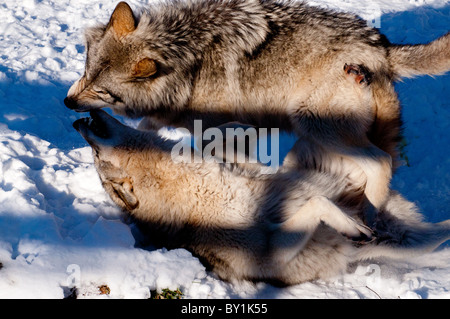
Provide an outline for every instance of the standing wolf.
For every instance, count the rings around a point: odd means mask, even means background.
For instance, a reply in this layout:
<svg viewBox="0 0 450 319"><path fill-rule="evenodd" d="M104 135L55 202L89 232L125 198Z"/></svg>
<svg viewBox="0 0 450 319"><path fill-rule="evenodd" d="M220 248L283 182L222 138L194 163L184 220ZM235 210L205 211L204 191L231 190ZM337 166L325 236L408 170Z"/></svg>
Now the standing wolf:
<svg viewBox="0 0 450 319"><path fill-rule="evenodd" d="M91 111L92 119L78 119L73 125L92 146L95 165L105 189L115 203L128 212L147 227L153 242L168 248L186 248L196 255L224 280L238 279L261 280L282 284L294 284L320 278L327 278L344 271L350 262L382 256L400 258L432 250L450 237L450 221L433 224L424 223L415 206L393 192L389 194L386 204L381 208L373 228L377 237L368 242L355 242L345 237L371 239L372 231L360 223L367 212L362 204L363 193L359 185L350 185L344 177L307 169L293 169L284 166L275 174L260 174L260 163L234 168L213 162L173 162L170 152L174 142L165 140L154 131L143 132L126 127L103 111ZM362 171L355 165L354 170Z"/></svg>
<svg viewBox="0 0 450 319"><path fill-rule="evenodd" d="M326 150L327 160L319 166L322 171L333 170L336 165L335 156L357 162L367 175L366 196L375 207L380 208L389 192L389 185L392 172L391 159L395 157L401 122L399 104L392 81L404 76L442 73L450 69L450 34L426 45L404 46L392 45L375 29L367 26L366 22L352 15L310 7L298 1L256 0L193 0L177 1L156 3L136 17L129 6L123 2L118 4L108 24L86 30L87 54L85 74L69 89L65 104L70 108L80 112L107 106L119 113L134 117L147 116L146 122L183 126L192 129L193 119L203 119L203 129L233 121L294 131L302 139L308 142L305 150L299 150L302 155ZM299 156L300 166L314 166L314 154Z"/></svg>

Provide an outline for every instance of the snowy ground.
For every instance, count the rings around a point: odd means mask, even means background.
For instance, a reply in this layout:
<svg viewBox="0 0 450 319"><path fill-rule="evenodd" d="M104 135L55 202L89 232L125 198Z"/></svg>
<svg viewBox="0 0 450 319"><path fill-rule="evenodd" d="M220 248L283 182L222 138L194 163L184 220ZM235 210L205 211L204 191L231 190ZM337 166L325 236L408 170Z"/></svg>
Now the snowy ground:
<svg viewBox="0 0 450 319"><path fill-rule="evenodd" d="M72 129L72 122L82 116L68 110L62 103L70 84L83 73L85 52L82 29L99 21L106 22L117 2L112 0L54 0L2 0L0 6L0 127L0 298L62 298L70 294L70 286L77 285L79 298L147 298L151 290L180 287L185 298L450 298L450 249L447 245L435 253L402 263L385 262L359 265L348 273L328 282L318 281L281 289L265 284L231 284L220 281L185 250L146 250L134 247L135 241L130 228L122 219L122 215L105 194L93 167L90 149L82 138ZM410 165L401 167L394 178L393 187L420 206L429 221L436 222L450 218L450 90L449 75L435 78L420 78L399 83L397 87L404 110L406 145L404 150ZM429 41L446 33L450 28L450 2L443 0L378 0L374 2L354 0L315 0L310 3L359 14L381 29L393 43L416 43ZM101 295L98 288L106 284L110 289L110 295ZM134 8L146 2L128 1Z"/></svg>

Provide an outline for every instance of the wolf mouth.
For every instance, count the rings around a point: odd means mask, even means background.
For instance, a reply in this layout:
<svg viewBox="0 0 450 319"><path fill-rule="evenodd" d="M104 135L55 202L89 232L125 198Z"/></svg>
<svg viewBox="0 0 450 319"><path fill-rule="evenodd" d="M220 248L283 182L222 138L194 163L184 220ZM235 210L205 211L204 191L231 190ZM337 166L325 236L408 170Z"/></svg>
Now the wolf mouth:
<svg viewBox="0 0 450 319"><path fill-rule="evenodd" d="M90 117L82 118L77 120L73 123L73 127L79 132L82 133L83 130L88 130L92 132L95 136L103 138L108 138L109 136L107 132L106 122L105 124L104 122L95 110L90 112Z"/></svg>
<svg viewBox="0 0 450 319"><path fill-rule="evenodd" d="M68 97L67 96L64 100L64 103L67 108L76 112L81 113L87 112L92 110L95 109L93 106L88 106L80 105L74 100Z"/></svg>

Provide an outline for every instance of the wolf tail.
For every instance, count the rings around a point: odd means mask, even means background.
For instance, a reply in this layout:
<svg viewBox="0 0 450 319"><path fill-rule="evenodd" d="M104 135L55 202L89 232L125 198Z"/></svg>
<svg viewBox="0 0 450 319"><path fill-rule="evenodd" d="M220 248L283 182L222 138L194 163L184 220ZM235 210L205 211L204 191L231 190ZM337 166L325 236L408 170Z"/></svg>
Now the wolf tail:
<svg viewBox="0 0 450 319"><path fill-rule="evenodd" d="M450 32L440 38L427 44L409 45L392 45L389 49L389 54L388 58L391 65L391 68L396 78L398 79L402 77L413 77L419 75L440 75L450 70Z"/></svg>
<svg viewBox="0 0 450 319"><path fill-rule="evenodd" d="M376 233L376 240L359 247L357 255L358 259L368 259L380 257L386 257L396 259L402 259L423 254L434 250L443 243L450 239L450 220L443 221L439 223L428 223L423 221L423 217L418 211L418 207L413 203L408 201L392 190L391 195L383 208L378 213L373 229Z"/></svg>
<svg viewBox="0 0 450 319"><path fill-rule="evenodd" d="M433 251L448 240L450 240L450 220L448 220L443 222L435 224L424 224L414 228L410 228L402 234L402 238L399 240L392 238L378 238L376 242L371 243L359 248L358 257L359 260L370 259L382 257L399 260L422 255Z"/></svg>

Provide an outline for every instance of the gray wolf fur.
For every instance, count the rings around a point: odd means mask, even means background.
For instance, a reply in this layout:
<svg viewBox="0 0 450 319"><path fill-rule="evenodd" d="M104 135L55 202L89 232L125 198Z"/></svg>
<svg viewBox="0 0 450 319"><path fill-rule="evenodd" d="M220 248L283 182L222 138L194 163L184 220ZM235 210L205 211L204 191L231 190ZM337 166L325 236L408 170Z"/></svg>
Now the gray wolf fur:
<svg viewBox="0 0 450 319"><path fill-rule="evenodd" d="M108 105L118 113L134 117L147 116L146 125L167 124L192 128L193 119L202 119L204 128L234 121L265 127L276 127L287 130L294 130L301 139L309 139L311 144L325 145L330 158L336 157L357 161L367 176L366 197L377 208L381 207L389 192L389 185L392 174L392 160L397 158L396 147L400 133L400 113L399 104L392 82L403 76L442 73L450 69L450 34L427 45L405 46L392 45L375 29L367 26L366 22L352 15L311 7L296 1L258 0L188 0L159 3L151 6L137 18L128 5L123 2L118 4L108 24L86 30L87 55L85 75L69 90L65 103L69 107L81 112ZM372 73L370 86L362 85L342 70L346 64L365 66ZM299 157L300 166L313 165L311 157ZM334 160L320 165L325 170L335 167Z"/></svg>
<svg viewBox="0 0 450 319"><path fill-rule="evenodd" d="M396 160L401 125L399 102L393 86L393 81L405 76L443 73L450 69L450 34L425 45L403 46L390 44L387 39L356 16L308 6L301 2L285 0L191 0L155 3L137 16L125 2L118 4L108 24L86 30L87 54L85 74L70 89L64 104L79 112L109 106L117 113L133 117L147 116L143 126L168 125L182 126L192 129L193 119L203 119L204 129L233 121L264 127L278 127L285 130L293 130L302 139L328 152L329 162L322 163L321 168L326 171L336 166L333 157L357 162L367 175L366 197L377 208L381 207L389 192L389 185L392 173L392 160ZM372 73L370 85L362 85L342 69L346 64L363 66ZM313 166L313 157L298 157L301 166Z"/></svg>
<svg viewBox="0 0 450 319"><path fill-rule="evenodd" d="M350 185L344 177L307 169L293 169L288 165L274 174L269 175L261 174L259 164L229 166L212 162L195 163L191 160L183 163L173 161L171 157L172 141L163 140L155 131L143 132L126 127L105 112L99 110L91 112L91 119L79 119L73 125L93 148L95 166L105 189L115 203L144 225L154 242L169 248L186 248L198 257L224 280L247 280L266 281L282 285L288 285L321 278L325 279L345 271L349 263L383 256L398 258L431 251L450 237L450 220L435 224L424 223L414 204L410 203L394 192L390 192L387 201L378 214L372 231L362 224L366 210L362 202L363 192L358 185Z"/></svg>

